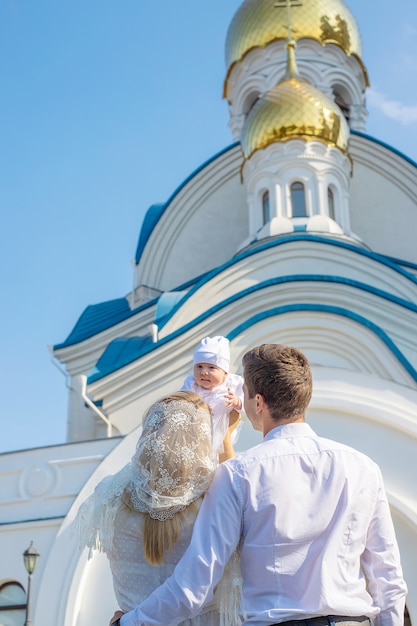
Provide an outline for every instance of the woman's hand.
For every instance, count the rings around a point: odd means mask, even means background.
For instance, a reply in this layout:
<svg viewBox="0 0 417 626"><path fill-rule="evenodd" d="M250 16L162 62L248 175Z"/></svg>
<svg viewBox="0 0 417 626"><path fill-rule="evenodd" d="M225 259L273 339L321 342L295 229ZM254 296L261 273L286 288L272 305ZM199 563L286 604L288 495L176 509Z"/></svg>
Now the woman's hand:
<svg viewBox="0 0 417 626"><path fill-rule="evenodd" d="M240 422L241 416L239 412L235 410L232 410L229 415L229 426L225 438L223 442L223 452L219 454L219 462L221 463L228 459L233 458L235 454L234 448L232 442L232 435L234 431L237 427Z"/></svg>
<svg viewBox="0 0 417 626"><path fill-rule="evenodd" d="M236 410L232 410L229 415L229 425L226 436L230 438L234 431L240 423L241 417L240 413Z"/></svg>

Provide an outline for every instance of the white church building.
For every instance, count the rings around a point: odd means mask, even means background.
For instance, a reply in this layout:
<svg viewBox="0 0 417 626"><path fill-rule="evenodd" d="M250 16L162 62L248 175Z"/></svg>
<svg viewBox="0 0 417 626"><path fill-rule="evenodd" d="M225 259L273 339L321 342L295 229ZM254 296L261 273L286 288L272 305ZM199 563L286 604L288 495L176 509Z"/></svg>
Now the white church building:
<svg viewBox="0 0 417 626"><path fill-rule="evenodd" d="M20 556L29 538L41 554L32 585L32 617L34 626L88 626L107 623L116 606L106 557L98 553L90 560L79 549L72 523L79 505L105 475L116 472L132 456L144 410L163 394L178 389L191 368L192 355L202 336L225 335L230 341L233 373L241 373L241 358L248 348L270 342L294 345L307 354L313 370L314 392L307 419L318 433L356 447L373 458L382 469L410 594L406 602L410 623L417 625L417 490L415 481L417 440L417 163L366 133L366 90L369 85L358 26L343 0L303 0L288 8L285 0L244 0L233 18L227 34L224 97L230 112L230 127L234 143L202 165L179 186L165 203L150 206L138 237L132 292L117 299L88 306L64 341L54 347L54 356L67 373L69 393L67 443L0 455L0 626L24 626L28 578ZM238 450L261 440L245 419Z"/></svg>

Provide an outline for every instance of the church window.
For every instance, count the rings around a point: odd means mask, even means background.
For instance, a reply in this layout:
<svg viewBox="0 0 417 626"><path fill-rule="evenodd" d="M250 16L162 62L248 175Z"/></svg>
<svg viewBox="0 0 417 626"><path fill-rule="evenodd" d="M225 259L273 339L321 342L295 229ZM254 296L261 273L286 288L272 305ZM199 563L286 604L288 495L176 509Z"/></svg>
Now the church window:
<svg viewBox="0 0 417 626"><path fill-rule="evenodd" d="M303 182L296 182L292 183L290 188L291 192L292 218L301 217L307 217L305 198L305 190Z"/></svg>
<svg viewBox="0 0 417 626"><path fill-rule="evenodd" d="M243 107L243 113L244 113L246 117L253 108L258 101L259 99L259 94L257 93L251 93L246 99L246 100Z"/></svg>
<svg viewBox="0 0 417 626"><path fill-rule="evenodd" d="M262 217L263 225L264 225L270 222L271 217L270 216L270 199L269 192L265 191L262 196Z"/></svg>
<svg viewBox="0 0 417 626"><path fill-rule="evenodd" d="M343 89L339 88L333 88L334 98L335 103L338 105L348 123L350 119L350 105L347 93Z"/></svg>
<svg viewBox="0 0 417 626"><path fill-rule="evenodd" d="M21 584L12 580L9 579L0 581L0 624L6 624L12 626L19 626L23 625L26 615L26 609L27 605L26 594Z"/></svg>
<svg viewBox="0 0 417 626"><path fill-rule="evenodd" d="M335 209L334 194L331 188L329 186L327 194L328 200L328 215L331 219L335 220Z"/></svg>

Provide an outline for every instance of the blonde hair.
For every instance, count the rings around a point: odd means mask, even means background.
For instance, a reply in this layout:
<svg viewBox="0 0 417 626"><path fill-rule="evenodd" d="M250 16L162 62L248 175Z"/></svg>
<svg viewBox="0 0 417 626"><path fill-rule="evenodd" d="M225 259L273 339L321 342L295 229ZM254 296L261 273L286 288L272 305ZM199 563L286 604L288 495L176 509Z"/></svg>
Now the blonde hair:
<svg viewBox="0 0 417 626"><path fill-rule="evenodd" d="M175 514L173 518L162 521L153 518L148 514L144 514L145 518L143 528L143 547L146 560L153 565L162 565L165 553L170 552L178 539L181 528L185 525L190 524L188 513L190 511L197 513L197 508L194 501L184 509Z"/></svg>
<svg viewBox="0 0 417 626"><path fill-rule="evenodd" d="M142 539L145 558L151 565L159 565L163 563L164 555L172 549L178 539L181 529L185 525L190 524L190 513L197 513L197 507L194 501L192 502L170 518L162 520L151 517L148 513L144 513L143 535ZM158 401L158 404L162 404L166 405L172 402L180 401L184 401L192 403L196 409L202 409L210 412L209 406L203 401L199 395L193 392L184 390L172 393ZM211 437L209 437L199 439L199 447L202 454L212 455ZM176 471L180 473L187 473L187 468L185 462L181 468L176 467ZM144 423L147 416L152 409L152 406L144 416Z"/></svg>

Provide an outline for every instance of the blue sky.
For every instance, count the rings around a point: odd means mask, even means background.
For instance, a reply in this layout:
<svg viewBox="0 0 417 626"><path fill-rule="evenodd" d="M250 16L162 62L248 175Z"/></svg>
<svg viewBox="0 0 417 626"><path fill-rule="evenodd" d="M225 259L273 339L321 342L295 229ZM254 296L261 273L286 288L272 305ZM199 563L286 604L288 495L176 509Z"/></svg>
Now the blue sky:
<svg viewBox="0 0 417 626"><path fill-rule="evenodd" d="M234 141L228 128L228 108L221 96L224 74L224 44L227 28L241 0L70 0L2 0L0 4L0 247L2 275L1 306L1 425L0 452L65 442L67 397L64 377L51 361L47 345L63 342L87 305L126 295L132 289L132 261L143 216L149 205L166 200L180 183L203 162ZM414 0L400 2L352 0L347 2L358 22L363 41L363 59L370 76L368 133L417 161L417 6Z"/></svg>

